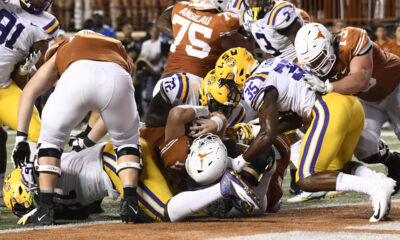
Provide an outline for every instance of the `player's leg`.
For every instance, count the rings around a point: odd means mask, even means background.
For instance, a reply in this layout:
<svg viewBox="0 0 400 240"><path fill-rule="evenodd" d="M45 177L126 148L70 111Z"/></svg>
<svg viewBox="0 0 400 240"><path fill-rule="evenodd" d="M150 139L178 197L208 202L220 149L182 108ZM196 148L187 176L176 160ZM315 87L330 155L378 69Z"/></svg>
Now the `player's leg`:
<svg viewBox="0 0 400 240"><path fill-rule="evenodd" d="M398 139L400 140L400 107L399 109L400 103L400 86L398 86L391 94L388 98L384 100L384 106L387 114L394 128L394 131ZM388 168L388 176L394 179L397 183L395 193L400 190L400 153L392 151L389 157L384 163Z"/></svg>
<svg viewBox="0 0 400 240"><path fill-rule="evenodd" d="M234 198L237 203L237 209L233 210L232 214L236 213L241 214L245 213L249 214L256 208L256 210L261 209L260 212L265 212L266 206L266 193L270 179L275 169L274 151L271 147L261 156L254 161L247 167L240 171L238 174L233 171L227 171L224 175L219 183L200 190L182 192L172 198L168 203L165 215L168 221L178 221L203 209L218 200ZM247 183L253 186L260 186L253 188L259 192L257 193L248 187ZM260 197L263 202L258 201ZM259 182L259 177L261 178Z"/></svg>
<svg viewBox="0 0 400 240"><path fill-rule="evenodd" d="M11 81L11 84L6 88L0 89L0 106L8 106L0 108L0 121L4 124L15 130L17 129L17 116L19 100L21 93L21 91L15 83ZM39 137L41 127L41 123L40 119L39 114L36 108L34 108L31 121L29 127L28 139L33 142L37 142Z"/></svg>
<svg viewBox="0 0 400 240"><path fill-rule="evenodd" d="M388 176L399 182L400 180L400 154L395 152L390 152L388 147L380 138L382 124L389 119L392 120L396 132L396 122L399 126L399 117L395 114L400 114L400 110L398 108L398 104L400 104L400 97L396 95L400 90L394 90L394 92L382 101L376 103L372 103L361 101L365 112L365 126L356 149L355 154L358 159L366 163L382 163L388 167ZM400 184L396 185L395 194L400 188Z"/></svg>
<svg viewBox="0 0 400 240"><path fill-rule="evenodd" d="M336 179L338 172L331 171L327 172L328 167L339 151L339 147L331 147L334 146L341 146L345 136L343 133L347 128L346 124L347 124L345 117L347 117L346 110L341 108L339 104L337 108L339 112L334 111L337 109L331 109L336 105L331 106L326 103L327 94L324 97L320 98L316 101L312 112L313 118L311 124L303 138L302 148L300 154L297 175L296 177L302 190L314 192L315 191L326 191L335 190ZM342 113L345 114L341 117Z"/></svg>
<svg viewBox="0 0 400 240"><path fill-rule="evenodd" d="M121 217L123 221L130 222L150 222L153 220L143 212L138 206L138 200L137 191L139 170L142 168L140 158L141 158L139 138L139 118L136 105L134 98L134 90L131 77L127 72L118 65L111 63L103 63L104 67L108 69L103 74L108 78L107 81L112 82L112 94L106 104L100 103L99 107L101 116L109 132L111 141L116 149L116 153L118 158L117 172L123 187L123 197L121 201Z"/></svg>

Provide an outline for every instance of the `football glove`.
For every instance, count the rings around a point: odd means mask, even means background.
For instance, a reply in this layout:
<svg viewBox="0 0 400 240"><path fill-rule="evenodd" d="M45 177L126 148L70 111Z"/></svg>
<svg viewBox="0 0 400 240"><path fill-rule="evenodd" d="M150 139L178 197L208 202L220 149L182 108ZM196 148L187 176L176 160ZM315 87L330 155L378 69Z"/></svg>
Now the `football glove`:
<svg viewBox="0 0 400 240"><path fill-rule="evenodd" d="M302 78L308 85L309 83L309 89L315 91L315 92L319 92L323 94L325 94L329 92L332 92L333 88L332 84L327 80L324 82L314 75L306 74L302 76Z"/></svg>
<svg viewBox="0 0 400 240"><path fill-rule="evenodd" d="M32 67L36 65L36 64L39 60L42 54L40 50L36 51L33 51L35 52L29 54L29 55L26 59L24 65L21 65L19 69L19 74L23 75L24 76L28 74L31 70Z"/></svg>
<svg viewBox="0 0 400 240"><path fill-rule="evenodd" d="M14 166L14 168L20 168L24 166L25 164L29 162L30 156L30 149L29 145L28 140L27 141L28 136L26 133L18 131L17 134L16 138L16 142L13 150L11 156Z"/></svg>
<svg viewBox="0 0 400 240"><path fill-rule="evenodd" d="M73 151L78 152L79 152L84 149L89 148L95 145L96 143L91 140L87 137L83 138L78 138L74 136L71 136L69 142L69 146L71 146Z"/></svg>
<svg viewBox="0 0 400 240"><path fill-rule="evenodd" d="M235 140L239 143L248 144L253 140L253 129L251 125L243 123L238 123L240 124L237 124L232 127L228 128L226 132L229 137Z"/></svg>

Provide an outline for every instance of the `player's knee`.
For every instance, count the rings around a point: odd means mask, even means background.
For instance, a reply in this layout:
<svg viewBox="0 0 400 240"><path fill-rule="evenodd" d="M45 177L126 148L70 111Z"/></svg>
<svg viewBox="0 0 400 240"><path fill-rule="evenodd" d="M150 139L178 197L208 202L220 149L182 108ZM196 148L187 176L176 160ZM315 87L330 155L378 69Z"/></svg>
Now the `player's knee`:
<svg viewBox="0 0 400 240"><path fill-rule="evenodd" d="M120 157L127 156L134 156L138 158L139 160L139 162L131 162L133 161L125 162L121 163L117 165L117 173L122 170L128 168L135 168L139 170L143 169L142 168L142 162L140 150L137 145L123 145L115 149L115 151L119 160Z"/></svg>
<svg viewBox="0 0 400 240"><path fill-rule="evenodd" d="M40 145L39 143L37 157L34 162L35 170L39 175L42 172L53 173L58 175L61 176L61 168L57 166L48 164L39 164L39 159L45 157L55 158L59 160L61 158L62 150L54 145L45 143L41 143Z"/></svg>

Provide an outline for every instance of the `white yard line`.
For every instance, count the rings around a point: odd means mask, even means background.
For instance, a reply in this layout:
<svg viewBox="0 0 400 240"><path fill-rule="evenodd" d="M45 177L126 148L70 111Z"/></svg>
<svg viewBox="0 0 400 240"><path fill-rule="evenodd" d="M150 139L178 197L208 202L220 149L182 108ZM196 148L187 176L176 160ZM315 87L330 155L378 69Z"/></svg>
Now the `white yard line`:
<svg viewBox="0 0 400 240"><path fill-rule="evenodd" d="M320 239L329 240L352 240L356 239L369 240L400 240L400 235L396 234L387 234L369 233L365 233L341 232L315 232L295 231L291 231L293 232L275 233L261 234L245 236L230 237L224 238L215 238L211 240L322 240Z"/></svg>
<svg viewBox="0 0 400 240"><path fill-rule="evenodd" d="M98 221L82 223L72 224L59 225L49 226L39 226L22 228L14 229L0 230L0 234L6 233L17 232L33 230L53 229L64 228L75 227L80 226L84 226L97 225L113 223L119 223L122 221L118 220L112 220L108 221Z"/></svg>

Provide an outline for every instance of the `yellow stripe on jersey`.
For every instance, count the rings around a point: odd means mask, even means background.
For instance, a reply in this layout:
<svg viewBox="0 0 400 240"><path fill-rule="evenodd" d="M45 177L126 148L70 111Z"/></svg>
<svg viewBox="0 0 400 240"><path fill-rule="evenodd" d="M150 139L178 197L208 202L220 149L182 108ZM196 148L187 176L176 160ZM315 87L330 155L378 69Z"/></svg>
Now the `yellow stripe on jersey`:
<svg viewBox="0 0 400 240"><path fill-rule="evenodd" d="M234 4L233 3L233 7L236 9L239 9L240 11L240 7L243 1L244 0L236 0Z"/></svg>
<svg viewBox="0 0 400 240"><path fill-rule="evenodd" d="M116 174L117 160L116 155L114 151L113 146L111 142L109 142L104 148L102 153L103 157L103 167L105 171L110 178L113 184L118 191L121 195L123 198L123 187L119 177L117 173Z"/></svg>
<svg viewBox="0 0 400 240"><path fill-rule="evenodd" d="M271 15L269 17L268 21L268 25L272 26L274 25L277 14L280 10L281 9L288 6L294 7L293 4L287 2L285 3L279 4L274 10L273 8Z"/></svg>
<svg viewBox="0 0 400 240"><path fill-rule="evenodd" d="M45 27L44 28L45 32L49 34L55 33L54 32L54 30L59 27L59 23L57 19L55 19L55 20L49 27L49 25Z"/></svg>

